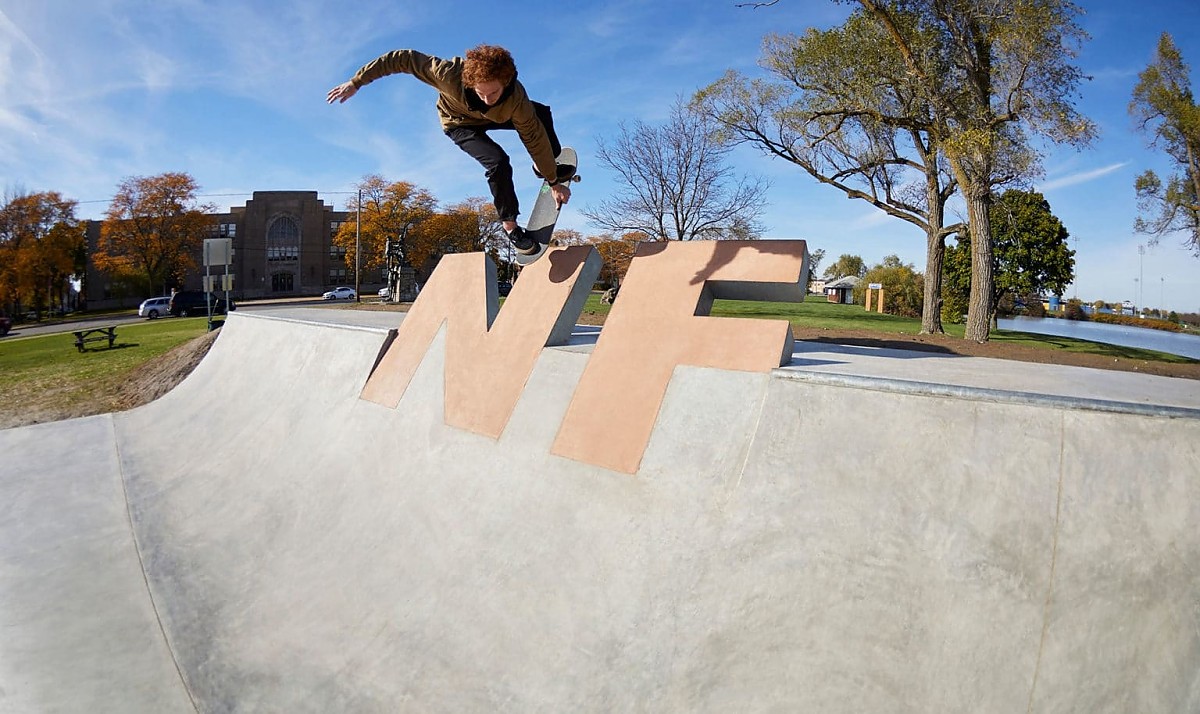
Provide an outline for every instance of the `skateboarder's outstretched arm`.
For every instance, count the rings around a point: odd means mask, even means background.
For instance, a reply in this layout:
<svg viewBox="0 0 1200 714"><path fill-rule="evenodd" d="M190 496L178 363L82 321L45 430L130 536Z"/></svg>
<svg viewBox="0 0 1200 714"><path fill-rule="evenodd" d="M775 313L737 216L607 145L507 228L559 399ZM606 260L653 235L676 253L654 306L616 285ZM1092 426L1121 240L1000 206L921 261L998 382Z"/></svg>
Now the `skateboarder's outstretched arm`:
<svg viewBox="0 0 1200 714"><path fill-rule="evenodd" d="M353 82L349 80L329 90L327 97L327 103L332 104L336 102L343 103L356 94L358 89Z"/></svg>
<svg viewBox="0 0 1200 714"><path fill-rule="evenodd" d="M421 81L434 87L444 96L452 96L461 89L461 82L458 78L461 63L457 60L446 60L414 50L402 49L386 53L360 68L352 78L330 90L327 95L327 103L344 102L354 95L362 87L380 78L395 74L409 74Z"/></svg>

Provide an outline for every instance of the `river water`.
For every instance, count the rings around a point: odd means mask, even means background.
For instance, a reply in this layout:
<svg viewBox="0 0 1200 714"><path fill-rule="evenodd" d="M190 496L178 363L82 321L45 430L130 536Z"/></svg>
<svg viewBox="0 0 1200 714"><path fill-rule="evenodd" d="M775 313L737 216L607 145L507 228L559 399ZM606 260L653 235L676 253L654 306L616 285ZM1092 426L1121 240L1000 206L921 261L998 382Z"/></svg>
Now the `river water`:
<svg viewBox="0 0 1200 714"><path fill-rule="evenodd" d="M998 319L999 329L1068 337L1129 347L1141 348L1200 359L1200 335L1188 333L1176 333L1153 329L1051 318L1038 318L1019 316L1014 318Z"/></svg>

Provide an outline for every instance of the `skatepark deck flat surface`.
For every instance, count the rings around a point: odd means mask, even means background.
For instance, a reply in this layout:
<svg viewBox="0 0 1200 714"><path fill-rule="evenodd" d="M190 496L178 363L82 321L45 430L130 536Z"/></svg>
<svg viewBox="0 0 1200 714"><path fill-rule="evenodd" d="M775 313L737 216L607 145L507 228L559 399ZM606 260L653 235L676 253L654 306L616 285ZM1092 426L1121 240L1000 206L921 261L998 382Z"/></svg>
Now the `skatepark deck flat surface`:
<svg viewBox="0 0 1200 714"><path fill-rule="evenodd" d="M211 352L181 385L158 401L132 411L0 432L0 711L877 711L1190 712L1200 710L1200 400L1195 383L1143 375L798 342L791 365L766 375L681 367L675 373L640 468L632 477L549 454L550 446L595 338L596 328L579 328L568 347L544 349L505 432L496 440L446 427L441 421L443 339L437 338L396 410L357 397L400 315L344 310L284 309L230 316Z"/></svg>

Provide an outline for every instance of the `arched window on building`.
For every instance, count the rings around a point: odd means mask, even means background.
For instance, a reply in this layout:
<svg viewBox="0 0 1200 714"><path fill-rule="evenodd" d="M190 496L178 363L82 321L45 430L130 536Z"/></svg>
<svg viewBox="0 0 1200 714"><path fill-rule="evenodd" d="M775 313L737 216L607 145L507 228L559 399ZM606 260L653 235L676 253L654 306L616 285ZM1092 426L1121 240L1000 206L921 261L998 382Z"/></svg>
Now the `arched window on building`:
<svg viewBox="0 0 1200 714"><path fill-rule="evenodd" d="M295 220L287 216L279 216L272 221L267 232L267 262L298 261L300 245L300 232Z"/></svg>

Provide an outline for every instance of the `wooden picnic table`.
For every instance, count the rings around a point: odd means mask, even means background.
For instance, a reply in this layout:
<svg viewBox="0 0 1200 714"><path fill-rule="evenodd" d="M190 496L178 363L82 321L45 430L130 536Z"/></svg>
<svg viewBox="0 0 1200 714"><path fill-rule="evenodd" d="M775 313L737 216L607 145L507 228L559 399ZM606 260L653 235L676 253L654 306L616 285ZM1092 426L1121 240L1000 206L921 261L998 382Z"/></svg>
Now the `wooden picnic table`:
<svg viewBox="0 0 1200 714"><path fill-rule="evenodd" d="M98 341L107 341L110 349L112 348L116 338L116 325L109 326L90 328L74 331L75 341L75 345L81 353L85 351L85 344L89 342Z"/></svg>

